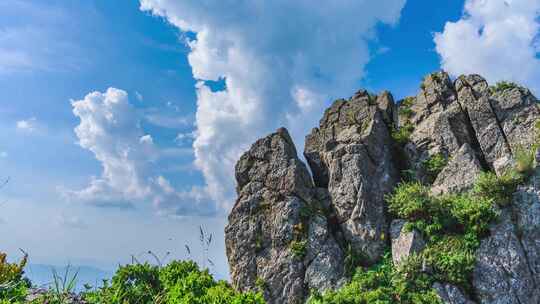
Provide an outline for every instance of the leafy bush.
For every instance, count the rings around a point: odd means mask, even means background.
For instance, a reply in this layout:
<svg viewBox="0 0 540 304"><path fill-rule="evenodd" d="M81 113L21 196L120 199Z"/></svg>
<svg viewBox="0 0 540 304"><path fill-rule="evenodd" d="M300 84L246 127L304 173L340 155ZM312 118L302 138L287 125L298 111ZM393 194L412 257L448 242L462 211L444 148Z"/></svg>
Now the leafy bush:
<svg viewBox="0 0 540 304"><path fill-rule="evenodd" d="M309 304L343 304L394 303L426 303L434 304L441 303L441 300L431 287L433 283L429 276L420 271L422 261L412 256L399 267L394 267L392 263L391 254L387 252L381 262L367 269L362 268L358 268L351 282L346 285L338 291L329 291L323 295L314 290L307 302Z"/></svg>
<svg viewBox="0 0 540 304"><path fill-rule="evenodd" d="M290 248L294 256L299 257L297 258L302 258L305 256L306 252L307 241L294 241L290 243Z"/></svg>
<svg viewBox="0 0 540 304"><path fill-rule="evenodd" d="M406 123L406 124L396 129L393 129L391 135L395 142L396 141L399 145L404 145L409 142L410 138L411 135L414 130L414 125L411 123Z"/></svg>
<svg viewBox="0 0 540 304"><path fill-rule="evenodd" d="M417 182L402 183L396 188L394 193L387 197L390 212L396 217L406 219L408 223L406 229L415 229L422 233L427 242L427 246L420 256L433 270L433 278L439 281L448 282L469 289L470 276L474 266L474 253L480 243L480 239L485 236L489 228L489 224L497 218L496 204L508 200L507 193L511 191L511 185L516 181L506 176L500 178L491 173L484 173L478 180L474 190L468 193L435 197L430 195L429 188Z"/></svg>
<svg viewBox="0 0 540 304"><path fill-rule="evenodd" d="M510 170L498 177L494 172L485 172L481 173L477 180L473 189L473 193L477 196L482 197L490 197L497 205L502 206L507 205L511 201L513 193L514 193L518 185L523 182L524 176L514 170Z"/></svg>
<svg viewBox="0 0 540 304"><path fill-rule="evenodd" d="M27 290L30 285L29 281L23 278L24 272L24 267L26 266L28 257L26 253L19 263L9 263L7 260L7 254L3 253L0 253L0 303L18 303L24 300Z"/></svg>
<svg viewBox="0 0 540 304"><path fill-rule="evenodd" d="M432 211L430 209L432 206L429 194L429 189L418 182L412 182L408 183L403 183L399 185L391 196L387 197L387 201L389 206L389 211L398 217L407 219L418 220L428 218Z"/></svg>
<svg viewBox="0 0 540 304"><path fill-rule="evenodd" d="M407 118L411 118L414 114L414 112L411 107L414 103L415 99L414 97L407 97L400 102L399 107L399 114Z"/></svg>
<svg viewBox="0 0 540 304"><path fill-rule="evenodd" d="M433 155L428 158L422 162L422 165L426 172L429 183L433 183L438 175L446 166L448 162L446 158L442 153L438 153L438 154Z"/></svg>
<svg viewBox="0 0 540 304"><path fill-rule="evenodd" d="M126 303L135 304L155 304L159 303L176 304L223 304L227 303L240 304L264 304L263 295L251 293L239 293L235 291L224 281L216 282L207 270L201 271L193 261L174 261L163 267L146 264L136 264L121 266L114 276L110 285L106 280L103 287L84 293L85 300L91 304L95 303L122 304Z"/></svg>
<svg viewBox="0 0 540 304"><path fill-rule="evenodd" d="M496 85L490 86L490 92L493 94L500 92L502 92L510 89L519 88L520 86L515 83L511 82L504 81L500 81L495 84Z"/></svg>

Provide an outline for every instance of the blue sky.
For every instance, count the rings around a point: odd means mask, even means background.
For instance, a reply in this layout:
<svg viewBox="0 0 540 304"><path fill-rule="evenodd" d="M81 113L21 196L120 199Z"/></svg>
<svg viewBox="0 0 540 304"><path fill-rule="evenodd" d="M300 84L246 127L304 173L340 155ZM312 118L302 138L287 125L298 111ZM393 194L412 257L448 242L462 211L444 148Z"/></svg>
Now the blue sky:
<svg viewBox="0 0 540 304"><path fill-rule="evenodd" d="M184 244L189 244L198 258L198 225L215 234L212 271L219 277L228 277L222 236L227 213L234 202L234 161L254 140L283 125L289 128L301 152L303 137L316 123L333 98L347 97L360 87L377 92L388 88L398 98L416 94L422 76L442 68L456 76L462 73L481 73L492 82L504 79L519 82L537 91L540 78L538 54L538 12L540 5L538 0L442 1L427 4L421 0L339 1L314 6L308 0L263 2L209 1L136 0L128 1L63 1L5 0L0 3L0 121L0 175L11 180L0 192L0 250L19 257L19 247L29 252L32 263L64 265L68 262L110 269L150 249L161 255L170 250L173 258L186 258Z"/></svg>

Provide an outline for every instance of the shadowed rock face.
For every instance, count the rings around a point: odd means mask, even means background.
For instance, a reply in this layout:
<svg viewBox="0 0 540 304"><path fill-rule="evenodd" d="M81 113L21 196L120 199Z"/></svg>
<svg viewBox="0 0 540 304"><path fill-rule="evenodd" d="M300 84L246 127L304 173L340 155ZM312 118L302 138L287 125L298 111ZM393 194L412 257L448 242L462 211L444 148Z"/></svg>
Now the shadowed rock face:
<svg viewBox="0 0 540 304"><path fill-rule="evenodd" d="M238 199L229 217L229 223L225 230L227 255L231 266L231 275L234 286L241 290L262 290L269 303L301 303L306 295L306 286L333 288L343 277L343 253L327 228L326 217L316 215L324 212L324 205L320 201L328 198L314 188L311 178L305 165L298 159L296 151L288 132L283 128L272 134L256 142L240 159L236 167Z"/></svg>
<svg viewBox="0 0 540 304"><path fill-rule="evenodd" d="M525 88L515 88L493 93L483 78L477 75L461 76L453 82L444 71L426 76L417 96L397 105L388 91L376 97L361 90L348 100L336 100L325 112L318 126L306 138L304 154L312 174L297 156L296 149L287 131L283 128L256 142L237 162L236 173L238 199L229 216L229 223L226 228L226 246L233 285L240 290L262 291L268 303L304 303L311 288L320 291L341 287L348 280L345 265L351 256L359 256L361 264L373 264L391 246L396 261L410 253L422 250L423 242L414 232L402 232L403 221L389 217L384 196L392 191L401 178L400 170L409 169L414 173L413 178L430 185L433 194L458 193L470 189L481 171L492 170L501 175L513 162L516 148L531 148L534 142L534 126L540 115L536 98ZM519 188L510 207L502 210L501 221L491 226L491 234L483 240L477 254L471 294L467 294L455 287L441 282L433 287L445 303L492 303L540 304L540 171L529 183ZM411 128L407 144L396 143L391 135L393 128ZM434 156L443 157L447 164L440 172L429 172L426 165Z"/></svg>
<svg viewBox="0 0 540 304"><path fill-rule="evenodd" d="M313 171L319 174L314 176L315 183L319 186L328 188L331 207L335 212L339 227L345 238L355 251L359 252L372 262L380 258L385 248L388 230L388 224L385 212L384 196L390 192L399 179L399 174L392 160L392 141L385 118L390 120L394 106L391 96L379 99L384 110L380 108L378 103L364 91L360 91L348 101L338 100L326 111L318 128L312 130L306 141L305 156Z"/></svg>

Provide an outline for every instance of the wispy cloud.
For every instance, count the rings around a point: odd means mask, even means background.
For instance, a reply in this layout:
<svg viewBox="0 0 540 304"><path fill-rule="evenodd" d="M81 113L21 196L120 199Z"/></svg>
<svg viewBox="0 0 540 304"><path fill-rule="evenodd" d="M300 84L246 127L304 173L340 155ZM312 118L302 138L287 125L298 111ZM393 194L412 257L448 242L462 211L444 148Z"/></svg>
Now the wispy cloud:
<svg viewBox="0 0 540 304"><path fill-rule="evenodd" d="M72 39L76 19L71 16L61 8L50 3L45 4L37 1L3 0L0 4L2 15L0 19L0 74L25 71L74 70L79 69L81 65L87 63L87 59L81 55L83 51Z"/></svg>

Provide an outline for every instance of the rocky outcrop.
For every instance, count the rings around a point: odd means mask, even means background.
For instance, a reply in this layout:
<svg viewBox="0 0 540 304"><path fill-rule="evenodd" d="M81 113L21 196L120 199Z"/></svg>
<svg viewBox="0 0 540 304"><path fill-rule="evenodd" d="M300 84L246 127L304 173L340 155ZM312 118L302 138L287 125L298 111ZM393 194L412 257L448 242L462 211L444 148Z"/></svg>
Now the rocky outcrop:
<svg viewBox="0 0 540 304"><path fill-rule="evenodd" d="M503 210L500 222L491 227L491 235L483 241L477 253L477 260L473 283L475 288L482 303L540 303L540 168L535 173L527 184L518 188L511 205Z"/></svg>
<svg viewBox="0 0 540 304"><path fill-rule="evenodd" d="M311 171L299 159L293 143L286 130L282 129L258 141L240 159L236 167L236 174L238 198L231 212L226 230L226 246L233 284L237 289L262 291L269 304L304 302L310 290L323 291L341 286L348 281L349 263L356 256L355 265L369 265L378 261L386 250L391 247L393 262L398 265L408 255L421 252L425 244L418 232L404 230L404 220L390 218L384 196L391 193L401 178L409 177L430 186L432 194L454 194L469 190L482 171L493 171L501 175L513 163L517 149L533 149L535 126L540 117L536 99L527 89L516 87L504 88L498 92L491 89L483 78L477 75L462 76L453 81L444 71L426 76L417 96L408 98L396 105L389 91L375 97L362 90L349 99L336 100L325 112L318 126L306 137L304 155ZM519 187L511 204L501 210L500 221L493 223L489 234L482 241L476 255L476 263L470 291L443 282L435 284L434 289L445 303L474 303L471 299L480 304L510 303L531 304L540 302L540 172L525 185ZM444 168L430 166L432 159L444 160Z"/></svg>
<svg viewBox="0 0 540 304"><path fill-rule="evenodd" d="M338 100L325 112L319 127L313 130L306 140L305 156L314 174L314 183L320 187L327 187L330 197L331 208L335 212L337 223L346 240L353 249L372 262L380 258L385 248L388 230L388 223L385 212L384 195L391 192L399 177L398 171L392 160L392 141L389 130L389 125L384 121L393 118L393 102L389 94L383 94L377 101L365 91L361 91L349 100Z"/></svg>
<svg viewBox="0 0 540 304"><path fill-rule="evenodd" d="M477 252L477 260L474 272L473 285L481 303L500 304L522 304L529 303L531 304L540 302L539 293L535 280L528 263L527 253L524 249L517 234L509 212L507 210L502 214L500 223L495 224L491 229L491 236L482 241L481 245Z"/></svg>
<svg viewBox="0 0 540 304"><path fill-rule="evenodd" d="M313 186L311 178L305 165L298 159L295 147L286 129L280 129L276 132L256 142L240 159L236 167L237 190L239 197L229 217L229 223L225 229L227 254L231 268L231 277L234 286L241 290L261 290L269 303L301 303L306 295L306 285L315 288L327 288L336 287L339 280L343 279L343 252L327 228L327 219L316 214L325 210L324 205L319 199L325 199Z"/></svg>
<svg viewBox="0 0 540 304"><path fill-rule="evenodd" d="M475 153L467 142L455 153L455 154L444 168L438 175L433 184L431 190L433 194L437 195L451 193L459 193L471 189L477 177L483 169Z"/></svg>
<svg viewBox="0 0 540 304"><path fill-rule="evenodd" d="M448 284L435 283L433 287L441 299L444 304L476 304L466 297L460 289L455 286Z"/></svg>
<svg viewBox="0 0 540 304"><path fill-rule="evenodd" d="M415 230L407 231L405 226L406 222L403 220L393 220L390 227L391 243L392 258L394 265L398 265L401 261L405 259L412 254L419 253L423 250L425 246L425 242L419 232Z"/></svg>

